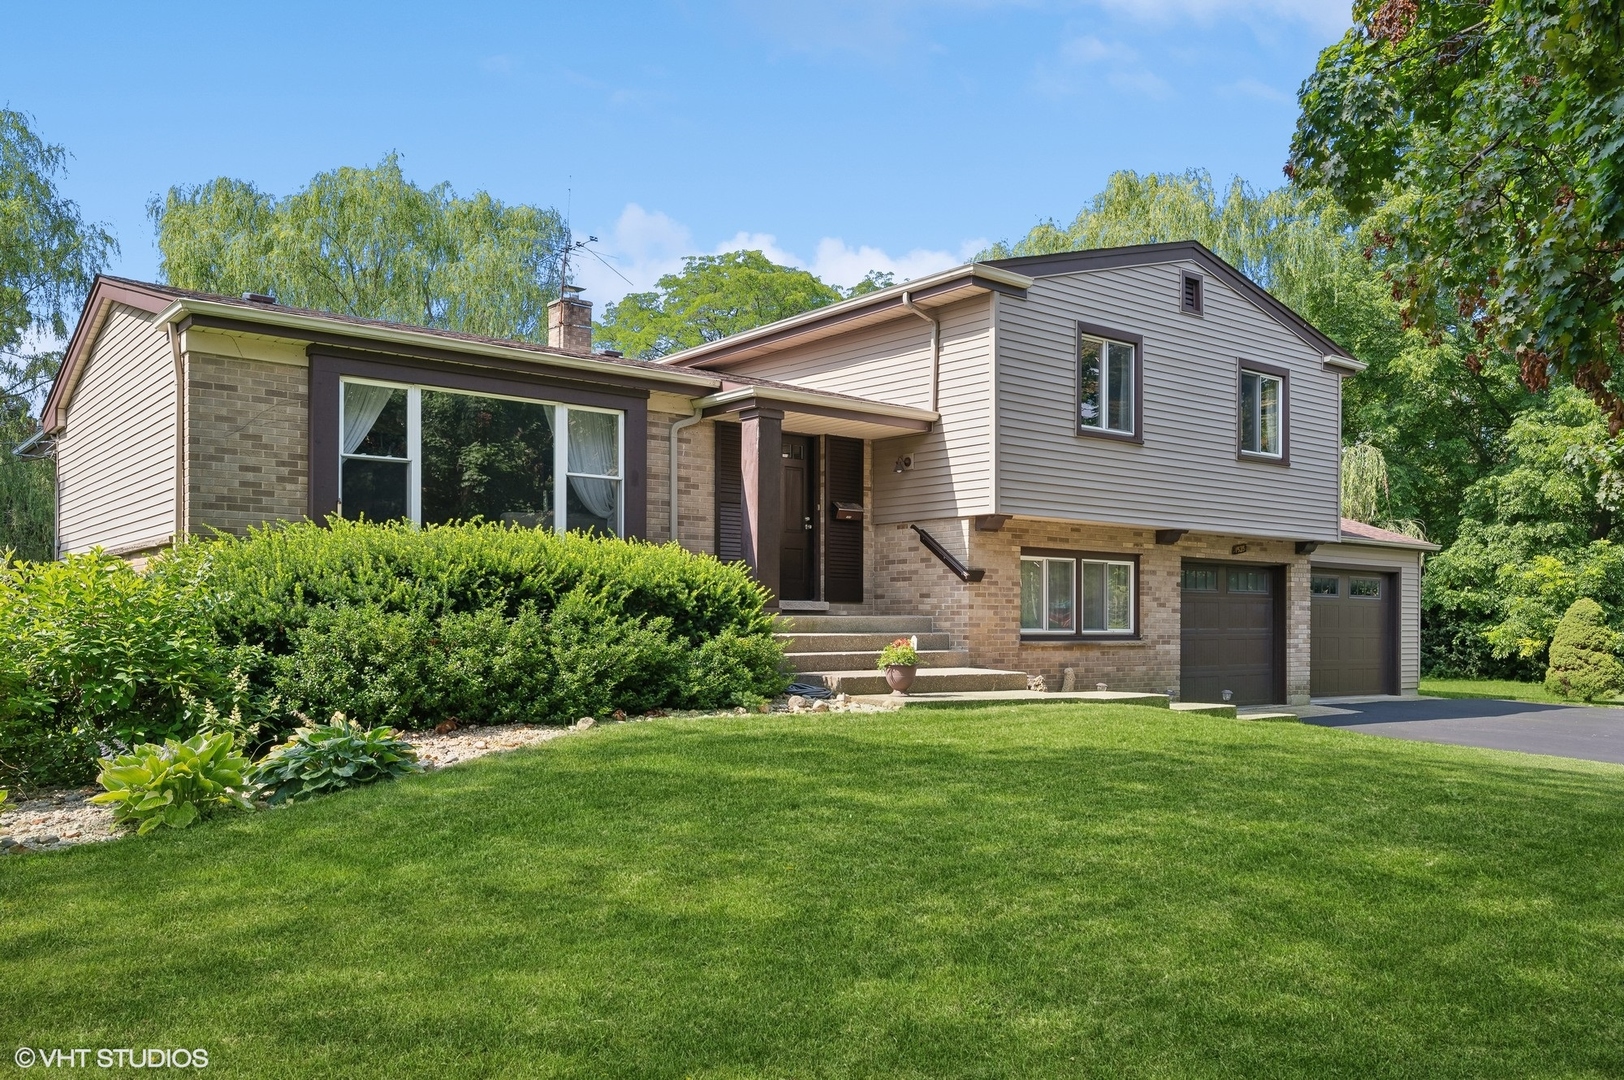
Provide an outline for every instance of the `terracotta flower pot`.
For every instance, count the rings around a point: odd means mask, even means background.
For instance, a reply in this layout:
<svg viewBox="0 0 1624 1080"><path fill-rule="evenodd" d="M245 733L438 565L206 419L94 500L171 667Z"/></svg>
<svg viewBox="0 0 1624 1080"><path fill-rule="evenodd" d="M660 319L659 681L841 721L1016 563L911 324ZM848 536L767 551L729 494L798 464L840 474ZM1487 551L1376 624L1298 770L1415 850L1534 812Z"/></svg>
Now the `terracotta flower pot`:
<svg viewBox="0 0 1624 1080"><path fill-rule="evenodd" d="M885 676L888 684L896 694L905 694L915 679L917 672L917 665L910 665L891 664L885 668Z"/></svg>

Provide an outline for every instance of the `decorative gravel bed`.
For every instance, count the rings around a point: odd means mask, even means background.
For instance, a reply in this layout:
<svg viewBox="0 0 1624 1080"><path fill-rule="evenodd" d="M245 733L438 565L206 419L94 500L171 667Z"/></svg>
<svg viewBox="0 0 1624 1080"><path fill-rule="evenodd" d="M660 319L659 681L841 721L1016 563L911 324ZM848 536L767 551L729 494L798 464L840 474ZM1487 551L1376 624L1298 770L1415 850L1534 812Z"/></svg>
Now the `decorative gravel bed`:
<svg viewBox="0 0 1624 1080"><path fill-rule="evenodd" d="M28 799L8 801L0 811L0 855L62 850L75 845L112 840L125 834L113 826L111 808L89 804L88 800L101 791L98 787L44 791ZM494 753L536 745L589 729L596 723L587 717L568 727L515 724L466 727L434 732L409 733L402 736L413 745L426 769L434 770ZM778 698L759 711L779 713L833 712L888 712L888 706L848 701L843 695L821 700L797 696ZM634 722L662 717L693 718L718 715L714 710L657 712L641 717L617 717L610 722ZM748 711L740 707L732 712L742 716Z"/></svg>

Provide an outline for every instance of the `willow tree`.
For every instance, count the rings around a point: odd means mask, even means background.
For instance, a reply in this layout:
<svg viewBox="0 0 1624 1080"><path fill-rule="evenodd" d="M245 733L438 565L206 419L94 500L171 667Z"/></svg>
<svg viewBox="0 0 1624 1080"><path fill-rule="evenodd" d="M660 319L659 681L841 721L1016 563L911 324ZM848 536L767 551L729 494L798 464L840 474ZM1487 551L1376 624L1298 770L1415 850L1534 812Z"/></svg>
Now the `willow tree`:
<svg viewBox="0 0 1624 1080"><path fill-rule="evenodd" d="M202 184L172 188L147 208L156 228L162 276L173 285L232 295L244 292L268 293L294 306L504 338L546 340L546 305L558 294L560 256L566 242L566 226L554 209L501 202L483 191L461 198L445 182L426 189L406 179L393 153L371 168L343 167L317 175L302 190L278 199L245 181L223 177Z"/></svg>

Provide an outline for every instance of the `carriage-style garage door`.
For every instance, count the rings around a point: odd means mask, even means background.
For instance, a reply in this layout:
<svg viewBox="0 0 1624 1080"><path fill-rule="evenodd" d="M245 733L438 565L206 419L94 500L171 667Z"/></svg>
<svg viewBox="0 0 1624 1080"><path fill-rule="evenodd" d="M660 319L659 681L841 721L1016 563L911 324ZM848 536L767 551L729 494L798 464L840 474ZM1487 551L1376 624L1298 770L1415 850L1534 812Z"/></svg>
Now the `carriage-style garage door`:
<svg viewBox="0 0 1624 1080"><path fill-rule="evenodd" d="M1312 570L1311 694L1315 697L1395 693L1395 661L1393 575L1316 567Z"/></svg>
<svg viewBox="0 0 1624 1080"><path fill-rule="evenodd" d="M1274 704L1284 701L1282 644L1283 640L1283 568L1250 564L1228 564L1185 561L1181 569L1181 696L1184 701L1223 702L1223 691L1231 691L1230 702L1239 705Z"/></svg>

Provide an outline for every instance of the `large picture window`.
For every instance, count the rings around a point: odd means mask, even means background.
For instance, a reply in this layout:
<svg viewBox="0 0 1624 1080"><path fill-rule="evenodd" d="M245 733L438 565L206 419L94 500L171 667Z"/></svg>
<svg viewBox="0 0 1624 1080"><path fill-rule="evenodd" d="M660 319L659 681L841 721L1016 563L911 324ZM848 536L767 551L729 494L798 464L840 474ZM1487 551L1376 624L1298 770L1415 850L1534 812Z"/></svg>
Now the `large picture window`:
<svg viewBox="0 0 1624 1080"><path fill-rule="evenodd" d="M1076 406L1078 434L1094 434L1137 440L1140 411L1140 339L1136 336L1079 323L1078 396Z"/></svg>
<svg viewBox="0 0 1624 1080"><path fill-rule="evenodd" d="M623 534L623 413L518 399L345 379L341 384L340 512L344 517L376 520L403 519L429 524L477 518L557 529Z"/></svg>
<svg viewBox="0 0 1624 1080"><path fill-rule="evenodd" d="M1278 459L1285 456L1286 378L1283 372L1242 367L1240 374L1239 397L1239 449L1242 454Z"/></svg>
<svg viewBox="0 0 1624 1080"><path fill-rule="evenodd" d="M1021 557L1021 631L1028 635L1132 635L1135 631L1136 564L1133 560L1060 553L1027 553Z"/></svg>

